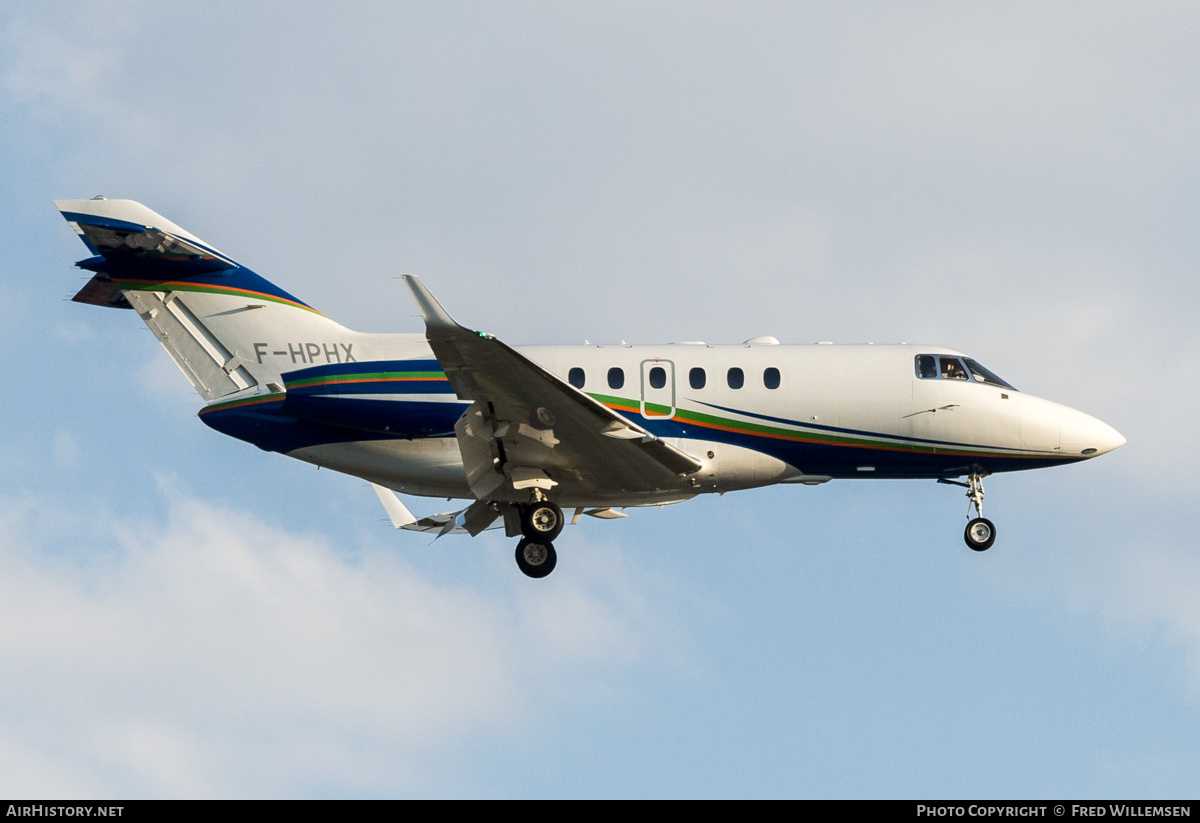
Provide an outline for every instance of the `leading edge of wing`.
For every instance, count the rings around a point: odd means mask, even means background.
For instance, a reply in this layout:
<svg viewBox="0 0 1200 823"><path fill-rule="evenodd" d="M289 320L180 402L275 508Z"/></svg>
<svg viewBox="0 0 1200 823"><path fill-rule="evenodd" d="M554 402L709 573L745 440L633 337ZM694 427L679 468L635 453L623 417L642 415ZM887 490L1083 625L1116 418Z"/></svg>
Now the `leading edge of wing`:
<svg viewBox="0 0 1200 823"><path fill-rule="evenodd" d="M508 456L513 464L551 470L557 468L591 477L596 486L640 487L646 484L658 488L670 478L697 472L703 464L562 380L490 334L470 330L456 323L417 276L403 276L426 322L427 339L458 398L488 404L495 410L496 437L506 437L503 422L524 433L509 442ZM534 432L553 432L545 437Z"/></svg>

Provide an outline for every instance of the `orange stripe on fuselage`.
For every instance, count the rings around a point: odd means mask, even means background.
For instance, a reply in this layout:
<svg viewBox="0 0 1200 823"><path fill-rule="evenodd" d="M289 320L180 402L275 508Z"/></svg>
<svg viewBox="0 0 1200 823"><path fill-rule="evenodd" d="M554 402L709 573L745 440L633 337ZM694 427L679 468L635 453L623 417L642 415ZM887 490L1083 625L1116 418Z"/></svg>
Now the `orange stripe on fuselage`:
<svg viewBox="0 0 1200 823"><path fill-rule="evenodd" d="M738 434L834 447L866 449L908 453L921 451L942 455L972 457L979 457L981 452L985 452L985 456L1023 458L1029 459L1066 458L1069 456L1052 454L986 453L986 447L981 447L979 451L965 451L933 446L905 445L901 444L840 442L836 443L797 434L790 434L763 432L704 422L690 418L685 415L674 418L692 426ZM640 414L640 408L608 404L604 404L610 409Z"/></svg>

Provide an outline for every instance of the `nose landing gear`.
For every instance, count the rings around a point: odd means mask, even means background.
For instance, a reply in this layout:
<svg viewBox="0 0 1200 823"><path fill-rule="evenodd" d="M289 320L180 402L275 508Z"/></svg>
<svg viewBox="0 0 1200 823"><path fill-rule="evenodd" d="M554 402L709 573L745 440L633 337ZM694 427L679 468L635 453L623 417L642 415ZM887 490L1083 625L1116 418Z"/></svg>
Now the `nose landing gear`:
<svg viewBox="0 0 1200 823"><path fill-rule="evenodd" d="M985 518L979 517L973 519L968 523L964 535L965 543L972 549L976 551L984 551L991 547L995 540L995 528L991 521Z"/></svg>
<svg viewBox="0 0 1200 823"><path fill-rule="evenodd" d="M964 539L968 547L975 551L980 552L987 550L994 544L996 537L996 529L993 522L982 516L984 489L982 479L988 473L984 472L972 472L967 483L941 478L937 481L944 484L957 485L968 489L967 496L975 510L977 516L969 521L964 533Z"/></svg>

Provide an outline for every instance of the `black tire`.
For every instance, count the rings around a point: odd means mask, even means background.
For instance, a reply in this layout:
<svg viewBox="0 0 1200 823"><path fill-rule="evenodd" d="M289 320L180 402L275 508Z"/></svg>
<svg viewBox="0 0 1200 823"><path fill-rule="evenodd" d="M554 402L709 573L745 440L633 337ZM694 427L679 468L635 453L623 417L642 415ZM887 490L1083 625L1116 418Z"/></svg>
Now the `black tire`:
<svg viewBox="0 0 1200 823"><path fill-rule="evenodd" d="M518 543L515 554L517 565L526 576L537 579L545 577L553 571L556 565L557 557L553 544L547 541L535 541L525 538Z"/></svg>
<svg viewBox="0 0 1200 823"><path fill-rule="evenodd" d="M521 512L521 529L524 536L536 542L547 543L558 537L565 524L562 509L551 501L543 501L522 507Z"/></svg>
<svg viewBox="0 0 1200 823"><path fill-rule="evenodd" d="M996 530L994 524L988 519L980 517L974 519L969 522L964 533L965 542L972 550L981 552L987 550L994 544L996 537Z"/></svg>

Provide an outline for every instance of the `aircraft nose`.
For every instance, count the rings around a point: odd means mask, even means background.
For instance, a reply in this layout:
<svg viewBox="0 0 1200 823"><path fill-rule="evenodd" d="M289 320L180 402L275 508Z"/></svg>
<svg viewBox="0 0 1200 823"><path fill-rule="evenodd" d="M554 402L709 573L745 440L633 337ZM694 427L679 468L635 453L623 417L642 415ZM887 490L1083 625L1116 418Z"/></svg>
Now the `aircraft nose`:
<svg viewBox="0 0 1200 823"><path fill-rule="evenodd" d="M1127 443L1126 438L1109 425L1085 413L1064 407L1061 418L1061 451L1065 454L1075 454L1092 457L1112 451Z"/></svg>

